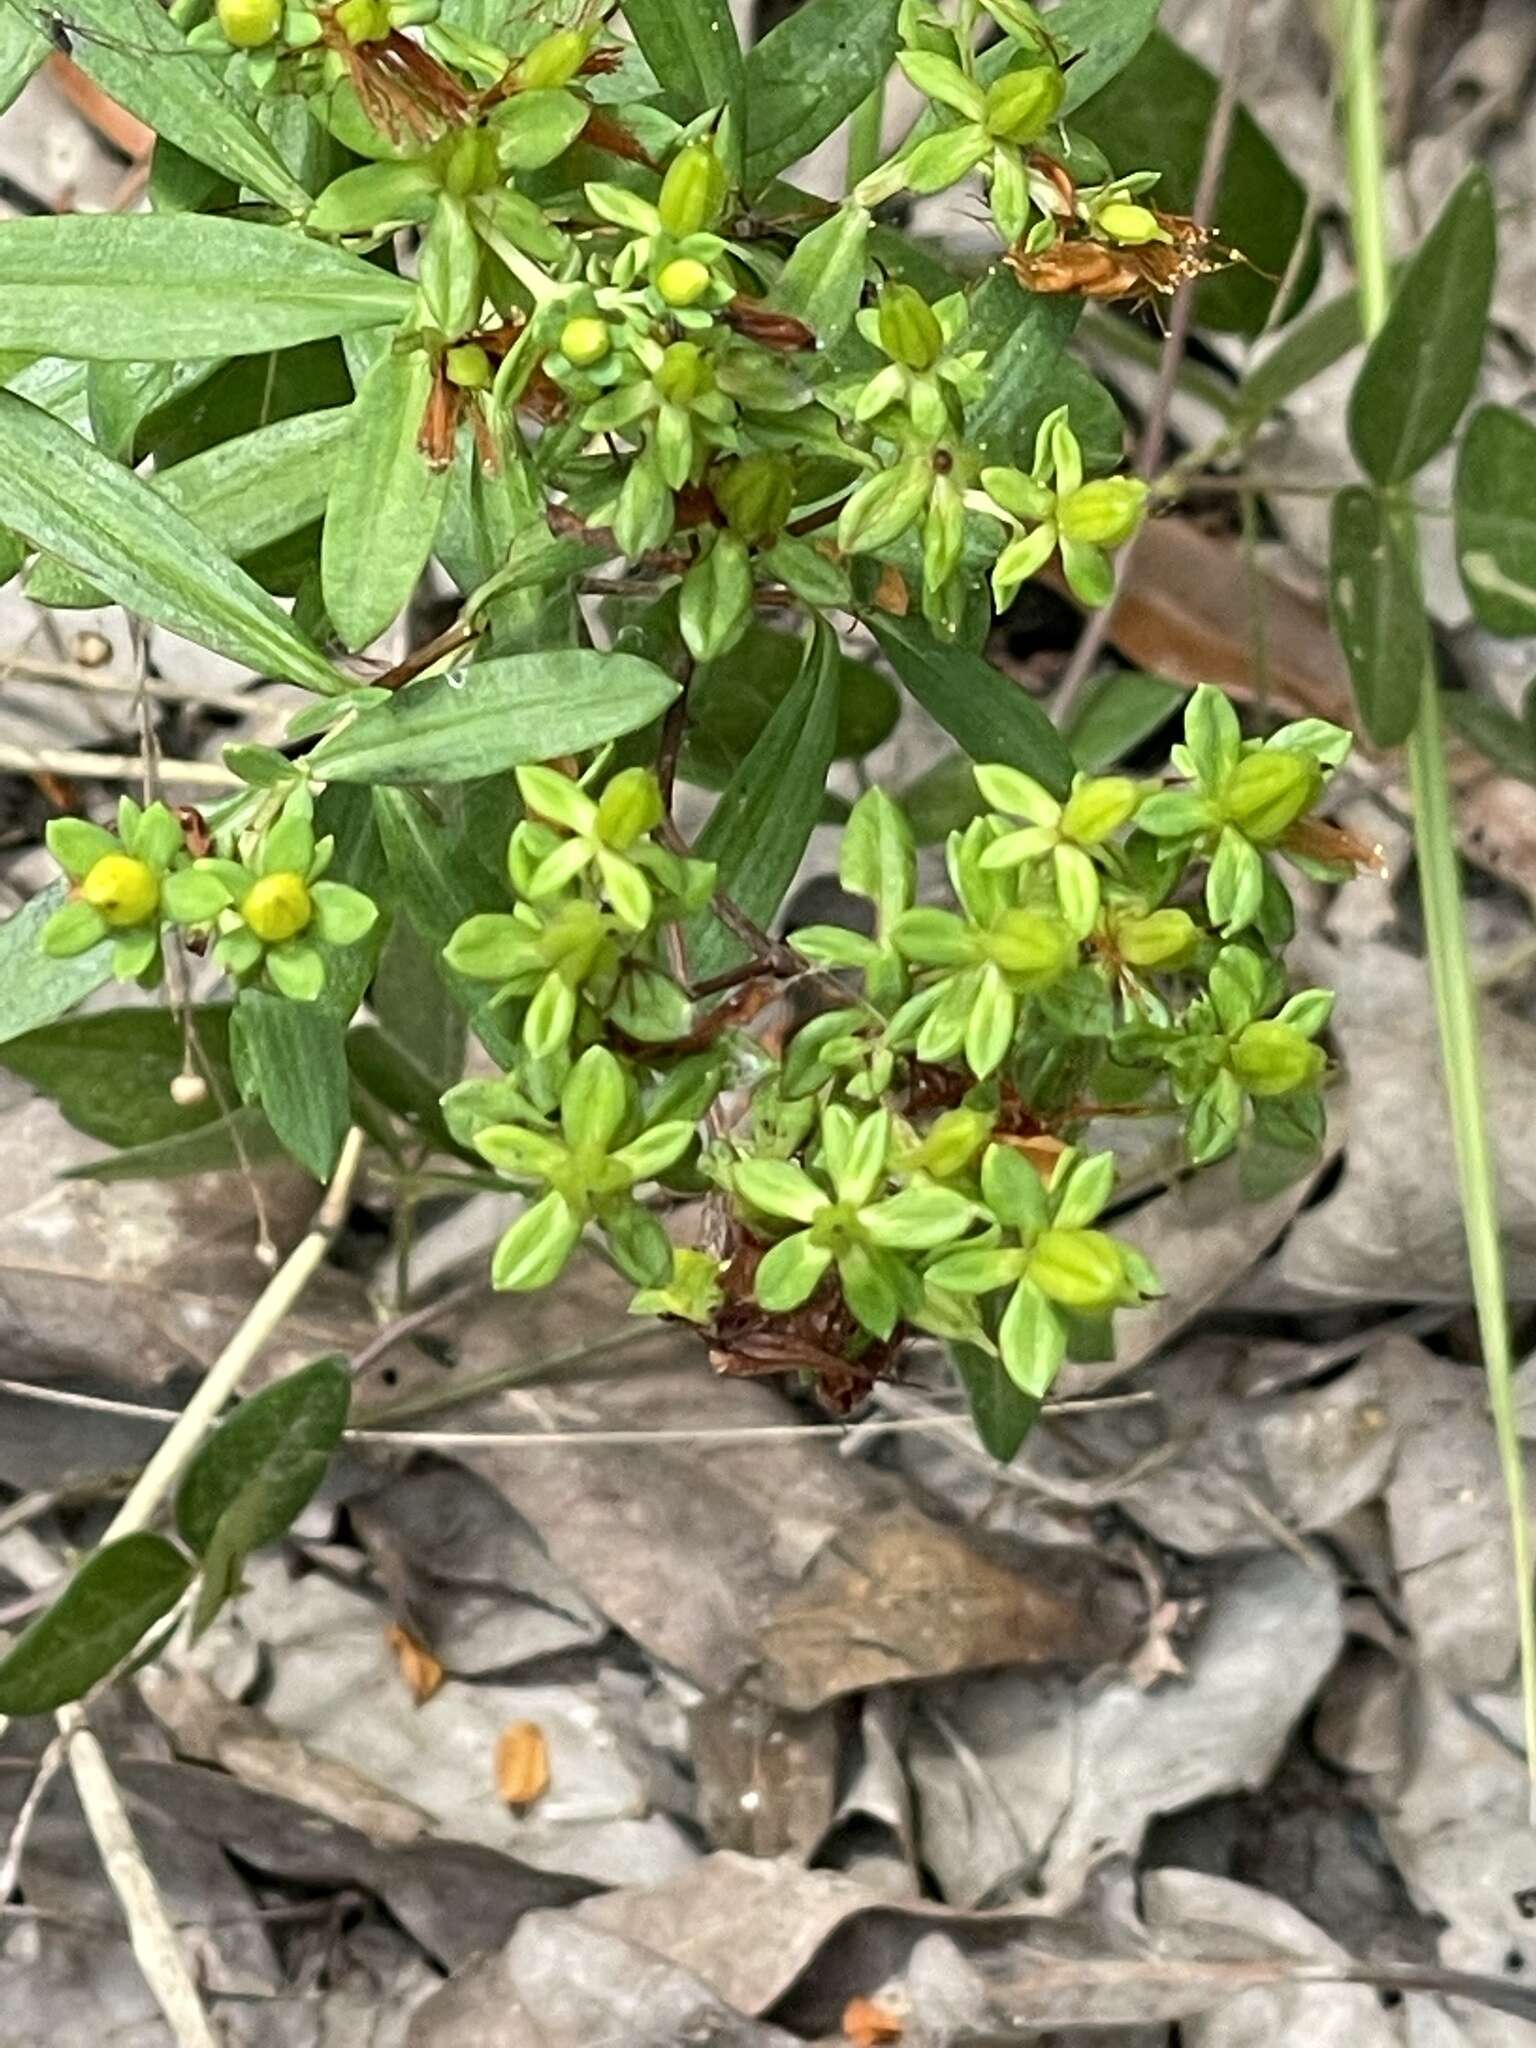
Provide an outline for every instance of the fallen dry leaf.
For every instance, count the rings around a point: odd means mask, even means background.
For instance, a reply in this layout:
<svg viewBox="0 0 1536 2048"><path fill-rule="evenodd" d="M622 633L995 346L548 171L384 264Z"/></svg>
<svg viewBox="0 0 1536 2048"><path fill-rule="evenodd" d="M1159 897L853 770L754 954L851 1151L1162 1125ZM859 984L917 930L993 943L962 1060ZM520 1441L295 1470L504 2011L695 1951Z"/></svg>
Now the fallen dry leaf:
<svg viewBox="0 0 1536 2048"><path fill-rule="evenodd" d="M857 1997L849 2001L842 2015L842 2032L857 2048L880 2048L880 2044L899 2042L905 2034L904 2020L888 2007L866 1998Z"/></svg>
<svg viewBox="0 0 1536 2048"><path fill-rule="evenodd" d="M444 1681L444 1667L430 1649L407 1629L397 1623L388 1628L386 1639L394 1655L402 1677L416 1705L424 1705L437 1693Z"/></svg>
<svg viewBox="0 0 1536 2048"><path fill-rule="evenodd" d="M499 1796L512 1807L526 1807L540 1798L550 1784L549 1743L537 1723L525 1721L510 1724L498 1740L495 1757L495 1781Z"/></svg>

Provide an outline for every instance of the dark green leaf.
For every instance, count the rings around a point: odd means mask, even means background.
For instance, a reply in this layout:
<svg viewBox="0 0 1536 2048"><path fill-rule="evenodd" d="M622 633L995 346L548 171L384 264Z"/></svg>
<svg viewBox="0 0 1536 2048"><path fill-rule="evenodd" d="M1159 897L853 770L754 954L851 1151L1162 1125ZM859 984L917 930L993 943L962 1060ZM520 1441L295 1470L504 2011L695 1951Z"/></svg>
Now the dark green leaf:
<svg viewBox="0 0 1536 2048"><path fill-rule="evenodd" d="M976 786L971 761L962 753L951 753L941 758L911 782L901 794L900 800L920 847L939 843L988 809Z"/></svg>
<svg viewBox="0 0 1536 2048"><path fill-rule="evenodd" d="M346 1043L348 1065L353 1078L370 1097L448 1149L456 1149L440 1111L440 1097L449 1083L463 1077L464 1021L435 977L430 994L431 1010L457 1027L457 1057L447 1078L428 1073L409 1052L375 1024L357 1025L348 1031ZM416 935L407 920L401 920L398 927Z"/></svg>
<svg viewBox="0 0 1536 2048"><path fill-rule="evenodd" d="M1471 416L1460 450L1455 485L1455 521L1457 556L1464 586L1480 624L1503 637L1536 635L1536 426L1512 409L1487 405Z"/></svg>
<svg viewBox="0 0 1536 2048"><path fill-rule="evenodd" d="M1474 391L1482 357L1496 258L1496 233L1492 187L1482 169L1472 169L1455 190L1427 238L1401 274L1386 323L1371 344L1351 397L1348 420L1351 445L1365 472L1382 485L1401 483L1414 475L1447 444Z"/></svg>
<svg viewBox="0 0 1536 2048"><path fill-rule="evenodd" d="M1044 711L1012 682L975 653L940 642L920 620L880 617L868 621L879 645L909 691L976 763L1002 763L1029 773L1059 797L1067 795L1073 772L1072 754Z"/></svg>
<svg viewBox="0 0 1536 2048"><path fill-rule="evenodd" d="M749 186L759 186L828 137L886 76L895 60L897 0L803 0L803 4L748 52L746 63L745 103L747 112L746 174Z"/></svg>
<svg viewBox="0 0 1536 2048"><path fill-rule="evenodd" d="M462 1075L465 1038L463 1015L448 1001L437 963L408 917L394 920L381 957L370 998L372 1010L391 1040L413 1060L441 1092Z"/></svg>
<svg viewBox="0 0 1536 2048"><path fill-rule="evenodd" d="M181 1178L205 1173L244 1169L281 1157L282 1147L258 1108L239 1108L224 1117L185 1134L126 1149L101 1160L66 1170L59 1178L89 1180L107 1183Z"/></svg>
<svg viewBox="0 0 1536 2048"><path fill-rule="evenodd" d="M432 362L424 352L390 352L384 354L365 377L352 412L352 428L342 450L326 514L321 557L322 591L328 612L347 648L359 650L383 632L409 601L433 547L448 486L448 469L429 467L418 445L422 422L433 384Z"/></svg>
<svg viewBox="0 0 1536 2048"><path fill-rule="evenodd" d="M840 659L837 637L820 624L812 632L798 681L781 703L721 797L696 845L699 856L718 862L718 886L760 926L766 926L777 911L796 874L818 816L835 743ZM744 949L719 923L706 917L690 935L690 961L696 977L715 973L742 956Z"/></svg>
<svg viewBox="0 0 1536 2048"><path fill-rule="evenodd" d="M400 321L410 310L414 296L409 283L355 257L289 229L193 215L57 215L0 222L0 348L25 348L75 357L139 362L247 355Z"/></svg>
<svg viewBox="0 0 1536 2048"><path fill-rule="evenodd" d="M172 1609L191 1583L194 1567L165 1537L140 1531L101 1548L82 1565L58 1599L27 1628L0 1664L0 1714L39 1715L78 1699L124 1660L152 1626Z"/></svg>
<svg viewBox="0 0 1536 2048"><path fill-rule="evenodd" d="M1364 336L1358 291L1352 287L1292 324L1284 336L1243 379L1233 417L1234 425L1248 430L1265 423L1292 397L1360 344Z"/></svg>
<svg viewBox="0 0 1536 2048"><path fill-rule="evenodd" d="M1034 428L1056 402L1051 380L1083 309L1080 301L1069 297L1027 293L1008 270L999 268L983 281L972 297L967 346L987 349L987 392L968 412L967 428L980 453L991 464L1009 463L1032 442ZM1033 451L1027 448L1025 467Z"/></svg>
<svg viewBox="0 0 1536 2048"><path fill-rule="evenodd" d="M175 1499L175 1521L181 1538L199 1557L206 1553L222 1520L255 1486L261 1494L260 1511L247 1522L251 1548L281 1536L317 1489L329 1458L346 1425L351 1393L351 1377L340 1358L323 1358L241 1402L209 1438L188 1467Z"/></svg>
<svg viewBox="0 0 1536 2048"><path fill-rule="evenodd" d="M1001 1463L1011 1462L1034 1426L1042 1407L1042 1399L1024 1392L1011 1378L998 1359L973 1346L953 1341L948 1347L949 1358L965 1390L978 1436L989 1454Z"/></svg>
<svg viewBox="0 0 1536 2048"><path fill-rule="evenodd" d="M1448 724L1495 765L1524 780L1536 782L1536 719L1531 715L1536 708L1536 689L1528 688L1524 718L1515 716L1497 704L1464 691L1445 691L1440 698L1443 714Z"/></svg>
<svg viewBox="0 0 1536 2048"><path fill-rule="evenodd" d="M67 1018L14 1039L0 1049L0 1063L57 1103L66 1120L76 1128L117 1147L135 1147L186 1134L218 1119L218 1093L228 1100L232 1080L228 1052L228 1006L202 1006L192 1014L202 1073L211 1072L214 1086L203 1103L183 1106L172 1100L171 1085L184 1068L181 1021L167 1009L117 1009L99 1015Z"/></svg>
<svg viewBox="0 0 1536 2048"><path fill-rule="evenodd" d="M61 422L9 391L0 391L0 517L91 580L123 607L263 672L331 691L338 687L337 673L265 592L142 479L124 470Z"/></svg>
<svg viewBox="0 0 1536 2048"><path fill-rule="evenodd" d="M1092 682L1079 701L1064 735L1079 769L1093 776L1120 762L1166 723L1176 708L1187 701L1187 691L1155 677L1124 671L1109 671Z"/></svg>
<svg viewBox="0 0 1536 2048"><path fill-rule="evenodd" d="M0 925L0 1044L35 1030L70 1011L111 976L111 948L106 944L71 958L52 958L41 951L41 929L68 898L68 886L61 881L40 892Z"/></svg>
<svg viewBox="0 0 1536 2048"><path fill-rule="evenodd" d="M12 4L0 4L0 114L9 109L50 53L51 45L36 23L36 16L29 19L23 7L12 0Z"/></svg>
<svg viewBox="0 0 1536 2048"><path fill-rule="evenodd" d="M623 10L625 21L661 85L691 115L728 104L739 96L743 74L743 61L729 0L630 0Z"/></svg>
<svg viewBox="0 0 1536 2048"><path fill-rule="evenodd" d="M240 1095L247 1104L257 1103L288 1152L321 1182L329 1180L349 1124L349 1090L343 1020L325 1003L295 1001L249 988L237 998L231 1025L231 1055Z"/></svg>
<svg viewBox="0 0 1536 2048"><path fill-rule="evenodd" d="M1350 670L1355 698L1366 730L1379 746L1395 746L1406 740L1417 722L1421 691L1430 658L1429 635L1416 573L1395 530L1391 511L1376 494L1361 486L1339 491L1331 509L1330 588L1332 621Z"/></svg>
<svg viewBox="0 0 1536 2048"><path fill-rule="evenodd" d="M1155 28L1162 0L1065 0L1046 15L1046 26L1076 60L1069 65L1063 113L1071 113L1104 87L1134 59Z"/></svg>
<svg viewBox="0 0 1536 2048"><path fill-rule="evenodd" d="M802 673L803 648L797 637L755 625L732 654L699 670L690 688L688 728L681 760L681 773L705 788L721 788L733 777ZM845 656L838 663L835 759L860 758L882 743L893 729L900 711L898 694L885 677L868 665Z"/></svg>
<svg viewBox="0 0 1536 2048"><path fill-rule="evenodd" d="M1185 212L1193 203L1218 90L1211 73L1158 30L1116 78L1079 108L1073 124L1102 149L1114 165L1159 170L1158 205ZM1239 108L1214 214L1224 241L1237 248L1248 261L1200 286L1195 319L1206 326L1255 334L1265 323L1277 286L1269 280L1283 276L1306 218L1305 192L1251 116ZM1316 277L1316 252L1310 254L1291 305L1299 307Z"/></svg>
<svg viewBox="0 0 1536 2048"><path fill-rule="evenodd" d="M383 784L468 781L528 763L584 751L645 725L660 714L677 694L678 685L651 664L633 656L569 649L491 659L456 674L414 684L398 692L390 703L365 712L313 755L315 771L329 781Z"/></svg>

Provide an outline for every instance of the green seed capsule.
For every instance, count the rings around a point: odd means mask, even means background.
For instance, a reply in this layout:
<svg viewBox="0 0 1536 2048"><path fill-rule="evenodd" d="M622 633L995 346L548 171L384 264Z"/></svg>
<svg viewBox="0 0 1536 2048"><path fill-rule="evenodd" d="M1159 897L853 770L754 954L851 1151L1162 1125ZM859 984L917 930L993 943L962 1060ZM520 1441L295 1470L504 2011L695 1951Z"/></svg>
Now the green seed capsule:
<svg viewBox="0 0 1536 2048"><path fill-rule="evenodd" d="M531 49L523 59L518 71L518 81L522 89L529 91L563 87L579 72L591 48L592 32L588 30L562 29L544 38Z"/></svg>
<svg viewBox="0 0 1536 2048"><path fill-rule="evenodd" d="M1193 949L1197 938L1197 928L1187 912L1176 909L1165 909L1141 918L1123 919L1115 929L1115 942L1120 958L1133 968L1148 969L1170 967L1183 961Z"/></svg>
<svg viewBox="0 0 1536 2048"><path fill-rule="evenodd" d="M217 0L216 15L219 26L228 42L239 49L255 49L271 42L277 33L283 14L281 0Z"/></svg>
<svg viewBox="0 0 1536 2048"><path fill-rule="evenodd" d="M458 344L447 351L444 358L444 369L449 382L457 388L476 391L488 389L493 381L493 371L490 358L485 349L477 343Z"/></svg>
<svg viewBox="0 0 1536 2048"><path fill-rule="evenodd" d="M391 33L387 0L342 0L335 10L334 21L349 43L355 46L384 40Z"/></svg>
<svg viewBox="0 0 1536 2048"><path fill-rule="evenodd" d="M1065 76L1055 64L1040 64L1013 71L996 80L987 92L984 124L989 135L1001 141L1022 145L1035 141L1045 132L1060 110L1065 93Z"/></svg>
<svg viewBox="0 0 1536 2048"><path fill-rule="evenodd" d="M1291 1026L1276 1020L1261 1020L1249 1025L1232 1048L1231 1067L1247 1093L1261 1098L1285 1095L1317 1082L1326 1064L1324 1050Z"/></svg>
<svg viewBox="0 0 1536 2048"><path fill-rule="evenodd" d="M1127 1287L1124 1262L1120 1248L1104 1233L1089 1229L1046 1230L1037 1241L1029 1266L1029 1277L1048 1298L1065 1307L1084 1311L1108 1308L1126 1297Z"/></svg>
<svg viewBox="0 0 1536 2048"><path fill-rule="evenodd" d="M81 897L113 928L142 924L153 916L159 905L159 881L153 870L144 862L125 855L106 855L93 865L81 885Z"/></svg>
<svg viewBox="0 0 1536 2048"><path fill-rule="evenodd" d="M914 371L923 372L930 370L942 355L944 344L942 329L929 304L915 288L897 281L886 285L880 296L878 314L880 345L892 360Z"/></svg>
<svg viewBox="0 0 1536 2048"><path fill-rule="evenodd" d="M665 811L657 778L651 770L635 767L620 772L606 785L598 804L597 831L603 844L624 852L662 821Z"/></svg>
<svg viewBox="0 0 1536 2048"><path fill-rule="evenodd" d="M694 258L676 258L663 267L656 281L658 291L667 305L676 308L690 308L703 297L710 287L711 275L707 266Z"/></svg>
<svg viewBox="0 0 1536 2048"><path fill-rule="evenodd" d="M694 343L680 342L668 347L655 374L655 383L664 398L672 404L686 408L703 396L713 387L713 373L701 349Z"/></svg>
<svg viewBox="0 0 1536 2048"><path fill-rule="evenodd" d="M668 167L657 206L665 230L674 237L683 238L713 227L723 207L728 190L725 169L709 144L697 142L687 145Z"/></svg>
<svg viewBox="0 0 1536 2048"><path fill-rule="evenodd" d="M1141 801L1141 786L1130 777L1084 778L1073 791L1062 813L1060 824L1062 836L1068 841L1081 845L1100 845L1130 819Z"/></svg>
<svg viewBox="0 0 1536 2048"><path fill-rule="evenodd" d="M490 190L499 183L501 175L494 138L483 128L461 130L446 146L442 174L443 187L452 196L462 198Z"/></svg>
<svg viewBox="0 0 1536 2048"><path fill-rule="evenodd" d="M1268 748L1245 756L1233 770L1222 797L1224 814L1247 838L1261 845L1275 842L1312 807L1322 787L1322 772L1311 756L1278 748Z"/></svg>
<svg viewBox="0 0 1536 2048"><path fill-rule="evenodd" d="M269 944L277 944L295 936L307 927L313 915L312 899L304 879L295 872L280 872L261 878L250 890L241 907L245 923L260 939Z"/></svg>
<svg viewBox="0 0 1536 2048"><path fill-rule="evenodd" d="M1124 246L1140 246L1156 241L1169 239L1153 212L1147 207L1124 200L1110 202L1097 211L1096 223L1102 234L1111 241Z"/></svg>
<svg viewBox="0 0 1536 2048"><path fill-rule="evenodd" d="M1113 477L1087 482L1060 502L1058 516L1060 533L1068 541L1107 548L1120 547L1136 533L1144 515L1147 487L1140 479Z"/></svg>
<svg viewBox="0 0 1536 2048"><path fill-rule="evenodd" d="M721 465L710 478L713 494L732 531L750 544L765 544L777 537L791 516L794 502L794 468L786 456L770 453L757 453L735 462Z"/></svg>
<svg viewBox="0 0 1536 2048"><path fill-rule="evenodd" d="M577 368L588 368L598 363L609 353L610 341L608 328L602 320L593 316L579 316L567 322L560 335L559 350Z"/></svg>

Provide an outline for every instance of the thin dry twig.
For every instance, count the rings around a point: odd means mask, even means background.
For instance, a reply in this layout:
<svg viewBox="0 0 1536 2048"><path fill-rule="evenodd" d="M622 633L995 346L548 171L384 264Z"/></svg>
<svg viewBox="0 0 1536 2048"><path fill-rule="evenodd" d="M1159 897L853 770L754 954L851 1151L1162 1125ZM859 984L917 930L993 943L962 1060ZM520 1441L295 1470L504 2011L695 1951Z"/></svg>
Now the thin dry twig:
<svg viewBox="0 0 1536 2048"><path fill-rule="evenodd" d="M31 748L14 744L0 744L0 770L25 774L48 774L91 780L134 782L141 779L143 771L142 757L57 748ZM239 778L222 763L168 759L157 764L160 783L205 788L243 788Z"/></svg>

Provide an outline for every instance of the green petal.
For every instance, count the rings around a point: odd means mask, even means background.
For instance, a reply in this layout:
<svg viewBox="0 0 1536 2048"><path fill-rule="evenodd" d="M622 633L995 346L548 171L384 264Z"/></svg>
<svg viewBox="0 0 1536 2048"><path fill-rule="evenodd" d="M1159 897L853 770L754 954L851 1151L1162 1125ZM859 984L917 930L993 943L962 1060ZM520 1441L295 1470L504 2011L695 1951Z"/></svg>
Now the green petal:
<svg viewBox="0 0 1536 2048"><path fill-rule="evenodd" d="M311 885L310 891L315 911L315 932L325 944L338 946L348 945L362 938L373 927L379 915L378 906L363 892L341 883L322 881Z"/></svg>
<svg viewBox="0 0 1536 2048"><path fill-rule="evenodd" d="M54 958L70 958L89 950L107 936L108 926L98 912L84 902L66 903L49 918L42 930L41 944L44 954Z"/></svg>

